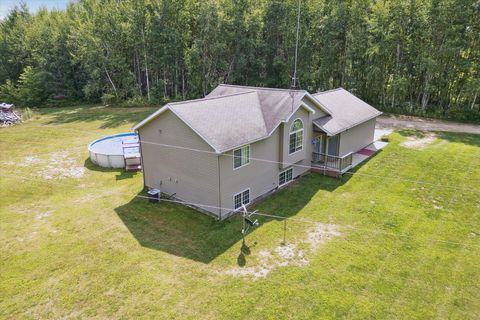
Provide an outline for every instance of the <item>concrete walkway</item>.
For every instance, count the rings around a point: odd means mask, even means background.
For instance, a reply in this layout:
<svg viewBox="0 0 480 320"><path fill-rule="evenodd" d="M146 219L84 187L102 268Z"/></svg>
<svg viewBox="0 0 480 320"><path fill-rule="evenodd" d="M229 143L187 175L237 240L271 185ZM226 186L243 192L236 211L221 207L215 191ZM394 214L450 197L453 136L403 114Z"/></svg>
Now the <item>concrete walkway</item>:
<svg viewBox="0 0 480 320"><path fill-rule="evenodd" d="M436 131L459 132L465 133L480 134L480 125L462 123L445 121L433 119L398 115L386 115L377 118L377 128L409 128L426 131Z"/></svg>
<svg viewBox="0 0 480 320"><path fill-rule="evenodd" d="M358 165L366 160L371 157L380 150L384 148L388 143L386 142L379 141L375 141L375 142L353 154L352 157L352 168L356 167Z"/></svg>

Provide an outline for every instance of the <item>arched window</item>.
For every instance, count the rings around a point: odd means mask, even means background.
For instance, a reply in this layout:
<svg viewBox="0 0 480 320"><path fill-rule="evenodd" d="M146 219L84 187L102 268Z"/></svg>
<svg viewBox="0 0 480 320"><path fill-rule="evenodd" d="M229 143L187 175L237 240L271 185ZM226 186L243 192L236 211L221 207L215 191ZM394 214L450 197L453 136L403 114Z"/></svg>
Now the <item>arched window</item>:
<svg viewBox="0 0 480 320"><path fill-rule="evenodd" d="M302 120L298 119L296 119L292 124L290 129L289 142L289 154L290 154L294 153L303 149L303 140L304 126Z"/></svg>

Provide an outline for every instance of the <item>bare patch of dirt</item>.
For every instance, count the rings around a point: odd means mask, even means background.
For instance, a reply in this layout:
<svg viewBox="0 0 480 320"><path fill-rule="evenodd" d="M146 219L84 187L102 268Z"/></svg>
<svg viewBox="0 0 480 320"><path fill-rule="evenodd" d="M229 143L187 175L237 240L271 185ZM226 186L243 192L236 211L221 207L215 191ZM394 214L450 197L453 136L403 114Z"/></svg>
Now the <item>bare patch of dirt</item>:
<svg viewBox="0 0 480 320"><path fill-rule="evenodd" d="M273 250L262 249L258 254L259 262L256 266L231 268L225 272L228 275L239 277L249 277L255 280L266 277L272 271L278 268L290 266L304 267L308 265L310 261L308 256L312 254L319 246L334 237L340 236L341 234L337 225L329 224L325 224L317 223L315 228L309 231L305 239L287 244L278 246Z"/></svg>
<svg viewBox="0 0 480 320"><path fill-rule="evenodd" d="M17 162L9 161L8 165L15 165L19 167L33 167L38 170L35 171L37 175L43 179L49 180L53 179L76 178L82 177L85 173L85 168L82 166L78 166L77 160L73 155L66 152L54 152L47 155L47 157L27 156L21 161ZM3 164L7 164L5 161Z"/></svg>
<svg viewBox="0 0 480 320"><path fill-rule="evenodd" d="M75 178L79 178L83 176L85 172L85 168L82 166L77 166L77 161L66 152L55 152L50 155L50 159L43 169L39 173L41 177L48 180L51 179Z"/></svg>
<svg viewBox="0 0 480 320"><path fill-rule="evenodd" d="M424 149L434 143L437 139L438 138L436 134L432 133L427 133L425 136L421 137L412 136L407 138L407 140L402 143L401 146L408 148L415 149Z"/></svg>
<svg viewBox="0 0 480 320"><path fill-rule="evenodd" d="M108 191L103 190L105 191L92 193L87 193L87 194L74 200L73 201L74 204L81 204L85 203L92 202L98 199L107 197L116 193L116 191Z"/></svg>
<svg viewBox="0 0 480 320"><path fill-rule="evenodd" d="M51 216L52 212L50 211L45 211L47 212L42 212L37 214L35 217L37 220L41 220L47 217Z"/></svg>
<svg viewBox="0 0 480 320"><path fill-rule="evenodd" d="M11 206L11 210L15 211L17 213L25 216L30 218L27 223L31 226L30 232L26 233L22 235L18 235L14 238L20 242L26 242L35 240L37 236L40 232L48 232L54 234L58 232L58 231L51 223L48 218L54 214L52 208L45 204L36 203L31 205L23 206L14 205L16 206Z"/></svg>
<svg viewBox="0 0 480 320"><path fill-rule="evenodd" d="M21 167L26 167L40 163L41 161L38 157L34 156L26 156L23 161L19 163L16 164Z"/></svg>
<svg viewBox="0 0 480 320"><path fill-rule="evenodd" d="M331 224L317 224L313 230L308 233L307 243L310 243L311 248L316 249L318 245L325 243L327 241L333 237L337 237L342 234L338 231L338 226Z"/></svg>

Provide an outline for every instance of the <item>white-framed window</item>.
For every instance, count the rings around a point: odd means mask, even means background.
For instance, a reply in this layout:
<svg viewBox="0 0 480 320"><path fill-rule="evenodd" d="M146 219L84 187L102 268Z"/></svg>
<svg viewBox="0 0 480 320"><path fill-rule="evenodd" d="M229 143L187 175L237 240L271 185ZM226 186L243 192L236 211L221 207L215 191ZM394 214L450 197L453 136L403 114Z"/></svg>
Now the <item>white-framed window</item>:
<svg viewBox="0 0 480 320"><path fill-rule="evenodd" d="M287 183L293 180L293 167L284 171L279 174L279 186L285 185Z"/></svg>
<svg viewBox="0 0 480 320"><path fill-rule="evenodd" d="M290 129L289 140L289 154L292 154L299 151L303 149L303 141L304 127L303 123L301 119L296 119L292 124Z"/></svg>
<svg viewBox="0 0 480 320"><path fill-rule="evenodd" d="M250 189L246 189L246 190L234 195L233 199L234 201L234 206L235 210L236 210L242 207L242 205L246 205L250 203Z"/></svg>
<svg viewBox="0 0 480 320"><path fill-rule="evenodd" d="M234 150L233 153L233 169L237 169L250 163L250 145L246 145Z"/></svg>

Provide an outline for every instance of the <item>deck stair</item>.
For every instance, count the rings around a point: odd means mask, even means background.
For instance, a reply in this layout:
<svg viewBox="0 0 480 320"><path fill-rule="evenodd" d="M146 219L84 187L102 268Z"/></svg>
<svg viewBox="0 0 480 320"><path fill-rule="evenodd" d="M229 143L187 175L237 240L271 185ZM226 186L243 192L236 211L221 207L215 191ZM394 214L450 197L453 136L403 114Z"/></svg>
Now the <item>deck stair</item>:
<svg viewBox="0 0 480 320"><path fill-rule="evenodd" d="M141 159L140 148L139 144L138 137L134 137L132 138L123 140L122 144L124 157L125 161L125 169L128 171L137 171L141 170Z"/></svg>

